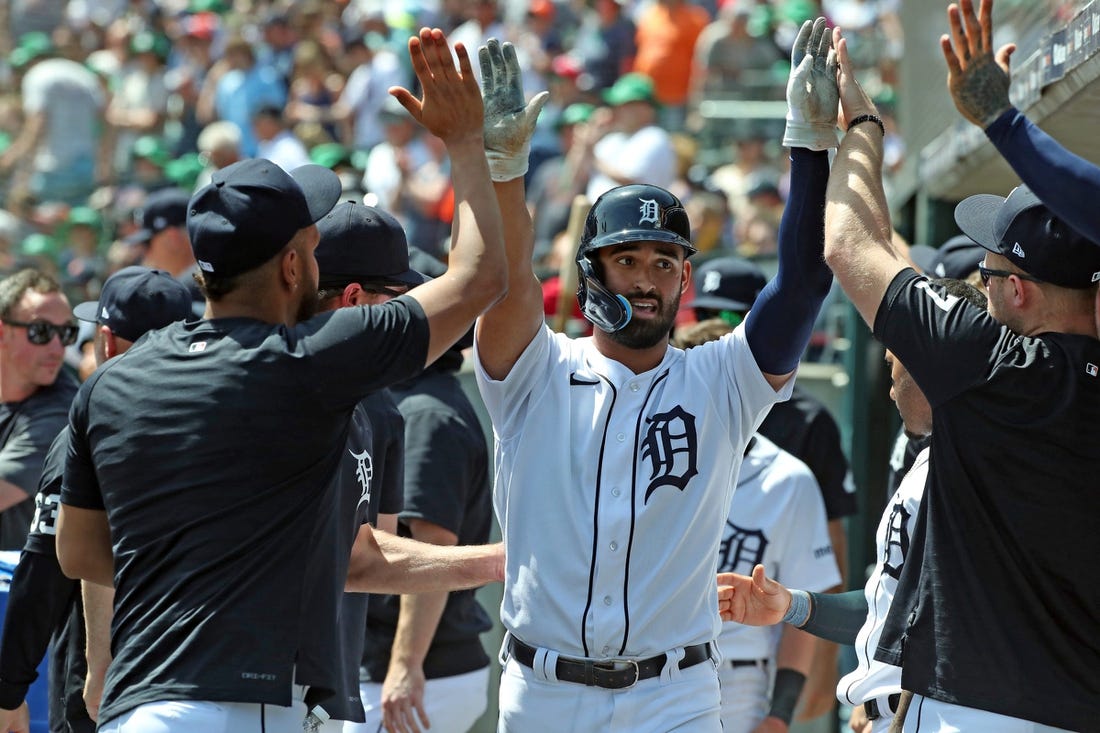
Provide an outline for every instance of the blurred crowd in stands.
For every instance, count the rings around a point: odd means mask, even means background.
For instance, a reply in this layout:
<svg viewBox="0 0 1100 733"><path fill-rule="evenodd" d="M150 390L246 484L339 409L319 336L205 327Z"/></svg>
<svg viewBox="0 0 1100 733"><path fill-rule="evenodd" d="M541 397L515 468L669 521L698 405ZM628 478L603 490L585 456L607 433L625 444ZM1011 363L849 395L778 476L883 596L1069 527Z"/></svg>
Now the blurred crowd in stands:
<svg viewBox="0 0 1100 733"><path fill-rule="evenodd" d="M0 273L29 265L58 274L72 303L96 298L104 277L126 265L149 262L150 234L183 222L149 221L142 211L147 194L166 187L191 191L209 181L211 171L248 156L266 157L288 170L311 161L338 171L348 196L385 208L399 217L414 247L445 260L453 206L445 151L386 92L391 85L413 86L406 40L421 26L439 27L472 50L492 36L515 43L529 95L549 89L551 97L533 142L528 186L537 229L536 259L542 273L555 274L572 243L562 240L572 199L582 193L591 199L613 185L641 180L671 189L688 204L700 252L766 257L773 252L785 195L786 158L779 144L791 44L801 21L822 14L846 29L854 58L888 125L887 168L900 166L904 151L891 115L903 34L895 12L900 0L530 0L7 0L0 9L0 125Z"/></svg>

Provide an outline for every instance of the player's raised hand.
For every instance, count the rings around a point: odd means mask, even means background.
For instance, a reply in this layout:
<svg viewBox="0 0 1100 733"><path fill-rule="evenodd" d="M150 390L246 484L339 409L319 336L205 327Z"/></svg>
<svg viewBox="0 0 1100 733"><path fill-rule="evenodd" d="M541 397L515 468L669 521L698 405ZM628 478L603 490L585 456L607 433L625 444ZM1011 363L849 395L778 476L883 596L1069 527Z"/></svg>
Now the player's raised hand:
<svg viewBox="0 0 1100 733"><path fill-rule="evenodd" d="M763 565L756 565L751 577L733 573L718 573L717 578L718 588L727 587L732 588L728 611L722 614L723 620L755 626L768 625L779 623L791 605L791 595L789 590L781 584L768 578Z"/></svg>
<svg viewBox="0 0 1100 733"><path fill-rule="evenodd" d="M423 91L422 99L417 99L407 88L391 87L389 91L413 117L432 133L448 144L476 139L480 143L482 133L483 113L481 96L467 51L462 44L457 44L455 50L459 63L456 69L449 45L441 29L422 28L417 36L410 38L408 46L413 68Z"/></svg>
<svg viewBox="0 0 1100 733"><path fill-rule="evenodd" d="M840 101L839 123L842 130L847 130L849 122L865 115L877 115L877 109L856 78L847 47L847 42L839 28L834 28L833 33L833 38L838 64L838 72L837 76Z"/></svg>
<svg viewBox="0 0 1100 733"><path fill-rule="evenodd" d="M824 17L820 17L813 21L808 20L803 23L792 49L791 70L786 92L788 107L783 142L784 146L823 150L837 147L836 125L838 95L836 70L837 59Z"/></svg>
<svg viewBox="0 0 1100 733"><path fill-rule="evenodd" d="M484 94L484 143L493 181L503 182L523 176L527 172L530 143L539 113L550 95L545 90L526 103L522 83L522 73L514 46L508 42L502 43L493 37L478 50Z"/></svg>
<svg viewBox="0 0 1100 733"><path fill-rule="evenodd" d="M973 0L962 0L958 5L952 3L947 10L950 35L941 36L940 43L948 68L947 84L956 107L966 119L984 129L1009 108L1010 58L1016 47L1015 43L1006 44L994 53L992 42L992 0L981 0L978 13L975 17Z"/></svg>

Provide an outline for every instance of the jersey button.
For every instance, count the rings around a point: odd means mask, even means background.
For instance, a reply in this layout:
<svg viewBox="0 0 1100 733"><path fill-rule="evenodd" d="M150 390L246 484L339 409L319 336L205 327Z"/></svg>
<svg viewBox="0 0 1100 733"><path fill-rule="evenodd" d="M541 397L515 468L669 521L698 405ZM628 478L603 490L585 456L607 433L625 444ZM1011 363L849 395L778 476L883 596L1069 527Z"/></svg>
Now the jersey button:
<svg viewBox="0 0 1100 733"><path fill-rule="evenodd" d="M605 657L609 654L610 650L610 646L605 646L602 648L602 652Z"/></svg>
<svg viewBox="0 0 1100 733"><path fill-rule="evenodd" d="M611 493L614 497L618 497L622 494L619 488L615 487L616 488L613 488Z"/></svg>
<svg viewBox="0 0 1100 733"><path fill-rule="evenodd" d="M613 601L613 599L609 596L605 596L603 600L604 604L608 606L612 605Z"/></svg>
<svg viewBox="0 0 1100 733"><path fill-rule="evenodd" d="M635 382L629 385L629 389L633 392L638 392L640 388L639 384Z"/></svg>
<svg viewBox="0 0 1100 733"><path fill-rule="evenodd" d="M618 546L617 542L612 541L609 545L609 549L612 551L616 551L618 547Z"/></svg>
<svg viewBox="0 0 1100 733"><path fill-rule="evenodd" d="M616 434L616 439L620 442L624 442L625 440L625 434L621 433Z"/></svg>

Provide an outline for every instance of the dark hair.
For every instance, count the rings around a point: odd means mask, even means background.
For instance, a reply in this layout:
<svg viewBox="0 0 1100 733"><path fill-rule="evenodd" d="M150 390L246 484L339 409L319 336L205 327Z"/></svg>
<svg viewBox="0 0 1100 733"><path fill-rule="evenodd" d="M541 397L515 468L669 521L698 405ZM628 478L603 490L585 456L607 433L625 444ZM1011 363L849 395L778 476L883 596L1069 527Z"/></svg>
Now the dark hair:
<svg viewBox="0 0 1100 733"><path fill-rule="evenodd" d="M943 288L948 294L970 302L971 304L984 310L988 309L988 299L983 293L967 282L962 280L950 278L936 278L930 280L930 282Z"/></svg>
<svg viewBox="0 0 1100 733"><path fill-rule="evenodd" d="M195 271L193 276L203 295L208 301L217 302L230 293L240 287L242 281L248 272L236 274L231 276L223 277L200 271Z"/></svg>
<svg viewBox="0 0 1100 733"><path fill-rule="evenodd" d="M61 292L61 287L57 280L51 276L33 268L27 268L0 280L0 317L6 318L10 316L12 310L19 302L27 291L31 291L43 294Z"/></svg>

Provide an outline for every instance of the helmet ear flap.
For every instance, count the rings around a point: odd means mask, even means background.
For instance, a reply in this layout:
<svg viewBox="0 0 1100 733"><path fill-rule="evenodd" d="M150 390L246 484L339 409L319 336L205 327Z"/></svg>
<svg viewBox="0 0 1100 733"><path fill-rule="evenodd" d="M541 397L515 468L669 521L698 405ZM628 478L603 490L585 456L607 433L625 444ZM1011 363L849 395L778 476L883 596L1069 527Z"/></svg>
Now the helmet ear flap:
<svg viewBox="0 0 1100 733"><path fill-rule="evenodd" d="M622 329L628 324L632 316L632 309L628 300L621 295L615 294L608 290L596 276L592 263L585 255L577 259L578 273L578 288L577 295L581 311L585 318L605 332L612 333Z"/></svg>

